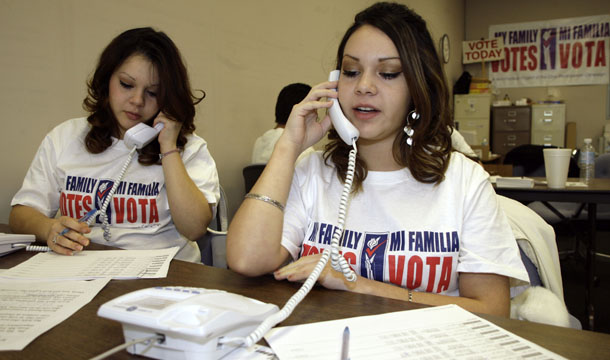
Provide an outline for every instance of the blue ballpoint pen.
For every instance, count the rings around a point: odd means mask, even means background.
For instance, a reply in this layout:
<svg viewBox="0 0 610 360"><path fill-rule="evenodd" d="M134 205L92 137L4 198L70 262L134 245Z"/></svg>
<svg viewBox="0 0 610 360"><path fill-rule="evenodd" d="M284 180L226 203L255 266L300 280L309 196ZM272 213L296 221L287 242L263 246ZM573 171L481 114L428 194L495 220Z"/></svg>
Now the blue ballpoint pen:
<svg viewBox="0 0 610 360"><path fill-rule="evenodd" d="M346 326L343 332L342 342L341 355L340 359L343 360L349 360L349 343L350 333L349 328L350 327Z"/></svg>
<svg viewBox="0 0 610 360"><path fill-rule="evenodd" d="M78 220L78 222L82 222L88 220L97 210L98 209L93 209L88 212L82 217ZM69 228L66 228L60 232L59 235L59 236L63 236L72 229Z"/></svg>

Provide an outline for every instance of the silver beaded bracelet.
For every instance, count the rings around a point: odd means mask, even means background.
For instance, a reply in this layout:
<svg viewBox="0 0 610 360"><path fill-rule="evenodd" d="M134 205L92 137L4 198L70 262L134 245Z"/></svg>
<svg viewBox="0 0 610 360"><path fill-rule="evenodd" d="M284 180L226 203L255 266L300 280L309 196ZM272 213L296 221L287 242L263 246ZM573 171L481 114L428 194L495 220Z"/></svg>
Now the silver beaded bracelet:
<svg viewBox="0 0 610 360"><path fill-rule="evenodd" d="M245 198L248 198L262 201L270 204L276 207L282 211L283 212L285 208L281 203L267 196L253 193L249 193L245 195Z"/></svg>

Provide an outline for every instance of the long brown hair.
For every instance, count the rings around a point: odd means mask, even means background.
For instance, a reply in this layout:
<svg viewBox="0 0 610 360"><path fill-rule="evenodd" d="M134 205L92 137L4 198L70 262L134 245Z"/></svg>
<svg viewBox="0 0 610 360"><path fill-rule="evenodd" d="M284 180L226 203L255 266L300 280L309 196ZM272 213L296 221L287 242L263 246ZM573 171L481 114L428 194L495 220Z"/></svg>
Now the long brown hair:
<svg viewBox="0 0 610 360"><path fill-rule="evenodd" d="M393 157L397 163L408 168L416 180L425 183L441 183L449 163L451 144L450 130L453 126L449 102L449 92L447 87L441 62L424 20L417 14L404 5L383 2L377 3L357 14L354 23L346 32L339 46L337 54L337 69L341 69L342 60L346 43L354 32L364 25L370 25L380 30L388 36L396 47L400 57L404 74L411 98L409 111L416 110L420 114L420 118L411 124L414 130L412 147L406 144L407 135L402 131L396 136L393 146ZM332 161L336 167L341 180L345 182L348 155L351 148L341 140L333 129L329 135L330 142L326 146L324 154L325 162ZM367 167L364 161L358 157L354 179L354 188L359 189L367 174Z"/></svg>
<svg viewBox="0 0 610 360"><path fill-rule="evenodd" d="M148 27L128 30L115 37L101 54L94 74L88 82L88 95L83 102L83 108L91 114L86 118L92 127L86 136L85 144L89 152L96 154L103 152L112 145L112 137L119 137L119 128L109 104L109 84L111 76L124 61L133 55L141 55L147 58L155 67L159 77L159 88L156 93L159 109L172 119L183 124L177 140L177 146L183 148L187 141L186 136L195 130L194 120L195 112L195 107L205 96L204 92L198 97L194 95L191 89L186 68L183 62L179 51L170 38L164 33ZM139 151L138 161L142 164L147 165L158 164L160 146L157 139ZM147 125L153 125L150 119Z"/></svg>

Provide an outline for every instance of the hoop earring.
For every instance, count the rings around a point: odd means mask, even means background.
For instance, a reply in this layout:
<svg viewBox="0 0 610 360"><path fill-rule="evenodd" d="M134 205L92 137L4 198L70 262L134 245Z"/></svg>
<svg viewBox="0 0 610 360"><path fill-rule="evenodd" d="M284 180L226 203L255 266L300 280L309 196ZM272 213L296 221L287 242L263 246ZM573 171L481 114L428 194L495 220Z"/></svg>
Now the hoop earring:
<svg viewBox="0 0 610 360"><path fill-rule="evenodd" d="M407 137L406 141L407 145L412 146L413 142L412 136L414 135L414 130L411 126L410 118L414 122L420 118L420 114L415 111L417 110L413 110L408 114L407 119L407 123L403 130L407 136Z"/></svg>

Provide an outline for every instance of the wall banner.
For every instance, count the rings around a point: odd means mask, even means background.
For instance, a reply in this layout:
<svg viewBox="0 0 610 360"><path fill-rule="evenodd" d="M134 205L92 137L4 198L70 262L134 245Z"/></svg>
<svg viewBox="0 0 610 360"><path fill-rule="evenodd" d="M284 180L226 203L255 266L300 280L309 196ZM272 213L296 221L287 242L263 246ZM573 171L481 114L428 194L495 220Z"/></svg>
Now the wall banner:
<svg viewBox="0 0 610 360"><path fill-rule="evenodd" d="M609 84L610 42L610 15L583 17L511 24L493 25L489 27L489 38L500 37L504 39L504 60L490 62L490 79L497 88L546 86Z"/></svg>

